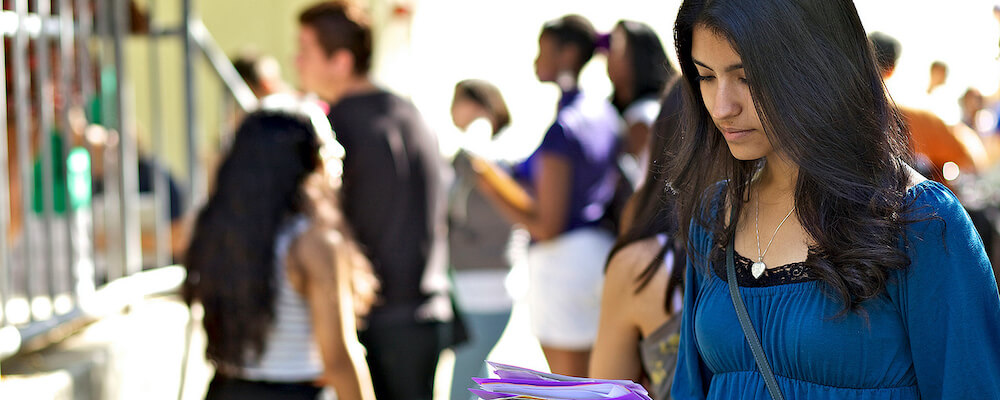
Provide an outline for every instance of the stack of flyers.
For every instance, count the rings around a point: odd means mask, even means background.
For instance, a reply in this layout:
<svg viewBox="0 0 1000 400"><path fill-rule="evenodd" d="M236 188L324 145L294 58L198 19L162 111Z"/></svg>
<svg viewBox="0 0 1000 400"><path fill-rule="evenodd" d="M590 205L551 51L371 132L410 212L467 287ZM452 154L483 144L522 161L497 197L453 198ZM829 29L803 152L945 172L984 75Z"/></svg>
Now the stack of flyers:
<svg viewBox="0 0 1000 400"><path fill-rule="evenodd" d="M470 389L470 391L484 400L509 400L520 399L543 400L598 400L602 399L623 400L651 400L645 388L634 382L627 380L610 380L581 378L548 373L492 362L487 362L498 377L493 379L473 378L481 389Z"/></svg>

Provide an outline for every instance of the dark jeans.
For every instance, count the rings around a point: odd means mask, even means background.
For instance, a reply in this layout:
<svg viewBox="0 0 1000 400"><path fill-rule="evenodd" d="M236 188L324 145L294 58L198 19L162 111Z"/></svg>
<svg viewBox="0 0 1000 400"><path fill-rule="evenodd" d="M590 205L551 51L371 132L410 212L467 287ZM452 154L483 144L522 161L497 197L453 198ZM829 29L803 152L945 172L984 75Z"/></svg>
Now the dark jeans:
<svg viewBox="0 0 1000 400"><path fill-rule="evenodd" d="M367 348L367 359L376 396L380 400L432 400L434 376L439 356L441 352L447 344L445 329L451 327L448 323L428 322L398 325L372 326L359 333L360 342Z"/></svg>
<svg viewBox="0 0 1000 400"><path fill-rule="evenodd" d="M216 374L211 381L205 399L210 400L251 400L262 399L315 400L322 389L309 382L285 383L252 381L227 377Z"/></svg>

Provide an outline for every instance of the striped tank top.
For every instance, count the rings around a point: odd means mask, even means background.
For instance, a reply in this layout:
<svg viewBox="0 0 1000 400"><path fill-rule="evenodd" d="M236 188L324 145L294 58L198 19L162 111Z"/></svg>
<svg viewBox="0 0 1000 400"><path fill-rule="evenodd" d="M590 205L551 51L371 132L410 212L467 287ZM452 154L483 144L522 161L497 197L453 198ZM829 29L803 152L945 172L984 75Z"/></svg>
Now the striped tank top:
<svg viewBox="0 0 1000 400"><path fill-rule="evenodd" d="M248 380L278 382L299 382L312 381L320 377L323 371L323 365L313 331L308 304L301 294L293 288L287 277L286 260L292 241L309 228L309 220L303 215L288 220L277 235L275 243L275 275L277 291L275 299L273 323L265 342L264 351L260 360L255 362L252 357L248 357L249 361L243 369L242 377Z"/></svg>

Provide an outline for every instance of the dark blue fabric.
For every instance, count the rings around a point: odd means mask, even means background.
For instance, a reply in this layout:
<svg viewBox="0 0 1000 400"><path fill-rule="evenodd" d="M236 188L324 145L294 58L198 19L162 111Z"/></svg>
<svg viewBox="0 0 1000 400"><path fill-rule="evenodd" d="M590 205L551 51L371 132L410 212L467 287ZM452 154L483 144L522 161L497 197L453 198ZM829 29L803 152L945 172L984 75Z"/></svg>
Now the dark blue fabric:
<svg viewBox="0 0 1000 400"><path fill-rule="evenodd" d="M597 226L614 194L618 177L615 162L617 153L621 121L613 106L604 98L589 98L579 91L563 92L555 122L549 128L539 146L531 156L513 169L515 176L531 191L537 178L537 165L541 154L554 155L565 158L571 164L572 176L568 214L564 233L578 228Z"/></svg>
<svg viewBox="0 0 1000 400"><path fill-rule="evenodd" d="M869 319L854 312L840 318L833 318L842 307L839 300L829 295L821 280L773 286L739 289L785 397L791 399L1000 399L1000 301L995 280L980 239L961 204L947 188L929 180L909 189L908 197L914 200L912 209L939 217L906 226L910 267L893 273L884 294L863 304ZM678 367L672 392L673 399L770 399L741 330L726 284L704 264L714 240L698 223L691 223L690 250L700 256L689 257Z"/></svg>

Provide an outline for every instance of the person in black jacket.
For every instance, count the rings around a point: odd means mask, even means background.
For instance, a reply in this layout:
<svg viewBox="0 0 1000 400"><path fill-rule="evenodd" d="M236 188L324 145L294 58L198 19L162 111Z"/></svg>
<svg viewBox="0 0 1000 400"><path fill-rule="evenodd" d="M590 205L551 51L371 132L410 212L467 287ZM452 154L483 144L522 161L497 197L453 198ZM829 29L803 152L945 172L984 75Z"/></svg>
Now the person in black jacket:
<svg viewBox="0 0 1000 400"><path fill-rule="evenodd" d="M454 313L448 294L446 262L445 186L442 177L444 164L439 155L437 140L411 103L375 85L369 77L372 51L372 34L365 13L342 0L315 4L301 13L296 64L302 88L315 94L330 105L329 118L338 139L345 149L342 196L343 210L382 284L381 295L359 334L365 346L377 399L431 399L434 374L440 351L451 343L448 333Z"/></svg>

